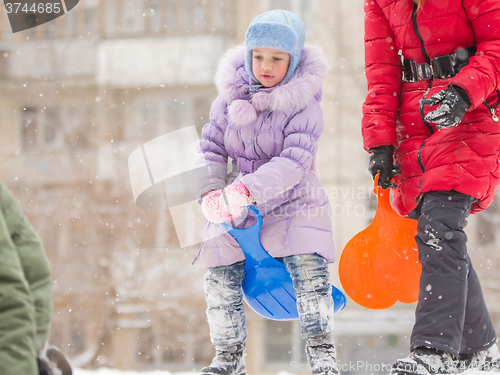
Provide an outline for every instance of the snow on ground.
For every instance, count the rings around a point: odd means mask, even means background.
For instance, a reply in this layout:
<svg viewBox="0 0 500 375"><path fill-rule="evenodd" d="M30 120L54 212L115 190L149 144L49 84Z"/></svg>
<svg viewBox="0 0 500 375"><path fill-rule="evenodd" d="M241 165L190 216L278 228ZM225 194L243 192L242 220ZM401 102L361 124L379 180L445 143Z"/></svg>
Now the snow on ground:
<svg viewBox="0 0 500 375"><path fill-rule="evenodd" d="M74 375L199 375L195 372L179 372L173 373L166 371L159 371L161 370L143 372L131 371L124 371L102 367L97 370L74 369ZM500 372L485 372L479 371L469 370L461 374L466 375L482 375L491 374L499 375ZM287 372L283 371L276 374L277 375L294 375Z"/></svg>
<svg viewBox="0 0 500 375"><path fill-rule="evenodd" d="M157 370L143 372L133 371L124 371L113 369L103 367L96 370L74 369L74 375L199 375L195 372L178 372L172 373L167 371L163 371ZM293 375L283 371L276 374L277 375Z"/></svg>
<svg viewBox="0 0 500 375"><path fill-rule="evenodd" d="M155 370L151 371L144 372L130 371L124 371L103 367L96 370L76 369L74 371L74 375L175 375L196 375L192 372L183 372L173 373L166 371Z"/></svg>

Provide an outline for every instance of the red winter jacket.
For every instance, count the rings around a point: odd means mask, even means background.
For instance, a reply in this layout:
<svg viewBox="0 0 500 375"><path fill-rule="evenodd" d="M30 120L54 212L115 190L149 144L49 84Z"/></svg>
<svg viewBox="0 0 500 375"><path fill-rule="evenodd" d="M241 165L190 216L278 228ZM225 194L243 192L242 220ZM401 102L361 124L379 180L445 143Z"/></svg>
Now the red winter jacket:
<svg viewBox="0 0 500 375"><path fill-rule="evenodd" d="M495 191L500 182L499 154L500 146L500 122L496 122L483 101L492 107L496 107L500 96L496 91L500 85L500 0L425 0L421 9L414 13L414 0L365 0L365 69L368 85L368 93L363 106L362 132L365 151L380 145L392 145L396 148L395 161L402 171L396 177L397 188L394 192L393 207L402 215L406 215L415 208L422 192L454 190L475 197L472 212L478 212L486 208L493 200ZM472 103L459 126L438 130L432 122L429 129L423 122L419 110L419 102L430 86L430 80L413 83L401 83L402 72L400 54L419 63L426 61L424 50L430 58L451 53L459 49L477 46L477 52L455 77L444 79L434 79L427 98L450 85L457 85L465 89ZM425 107L425 115L437 107Z"/></svg>

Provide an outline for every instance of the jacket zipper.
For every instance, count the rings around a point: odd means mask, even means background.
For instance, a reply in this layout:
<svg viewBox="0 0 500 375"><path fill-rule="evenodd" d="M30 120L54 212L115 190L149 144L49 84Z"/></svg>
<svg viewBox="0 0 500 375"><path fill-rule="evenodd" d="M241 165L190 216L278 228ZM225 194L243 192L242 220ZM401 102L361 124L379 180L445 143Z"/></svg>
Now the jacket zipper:
<svg viewBox="0 0 500 375"><path fill-rule="evenodd" d="M486 101L486 99L483 103L487 108L490 112L493 120L498 123L499 119L495 112L498 107L499 107L500 103L500 90L496 90L496 91L498 95L498 99L497 104L493 107L489 106Z"/></svg>
<svg viewBox="0 0 500 375"><path fill-rule="evenodd" d="M418 29L417 20L417 9L418 5L414 2L413 6L412 15L412 21L414 30L417 36L421 43L421 46L422 52L429 63L430 63L430 58L426 51L423 39Z"/></svg>
<svg viewBox="0 0 500 375"><path fill-rule="evenodd" d="M422 144L419 149L417 153L417 160L419 165L422 170L422 172L425 172L425 169L422 162L421 157L421 152L428 139L426 139ZM422 187L422 180L420 183L420 187Z"/></svg>
<svg viewBox="0 0 500 375"><path fill-rule="evenodd" d="M421 145L417 153L417 161L423 173L425 170L421 157L421 154L422 150L429 138L427 138ZM423 106L424 105L420 104L420 109L421 117L424 123L429 130L431 136L434 132L434 130L427 121L423 120ZM425 96L429 91L432 86L432 79L431 81L430 86L428 91L425 93L423 98L425 98ZM420 182L420 188L422 188L422 179Z"/></svg>
<svg viewBox="0 0 500 375"><path fill-rule="evenodd" d="M425 45L422 37L419 31L417 21L417 9L418 5L414 1L412 12L412 22L414 30L421 44L421 49L424 56L430 64L430 58L425 48ZM417 161L422 171L422 172L426 172L421 158L421 154L422 150L429 138L427 138L421 145L417 153ZM423 106L420 101L420 115L425 125L428 129L431 136L434 132L434 130L428 122L424 120L423 111ZM423 99L431 89L433 81L431 77L430 85L428 91L424 95ZM420 184L420 188L422 188L422 178Z"/></svg>

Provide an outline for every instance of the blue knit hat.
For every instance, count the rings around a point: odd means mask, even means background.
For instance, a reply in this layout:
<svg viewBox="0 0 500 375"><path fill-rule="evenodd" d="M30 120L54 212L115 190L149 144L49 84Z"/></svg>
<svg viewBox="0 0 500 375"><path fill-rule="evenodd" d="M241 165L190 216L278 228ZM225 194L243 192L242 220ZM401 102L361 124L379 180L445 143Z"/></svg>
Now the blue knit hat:
<svg viewBox="0 0 500 375"><path fill-rule="evenodd" d="M305 28L300 18L291 12L277 9L266 12L256 17L251 23L246 33L245 40L246 53L245 54L245 67L246 71L254 81L259 82L255 77L252 71L252 49L257 48L270 48L279 50L290 54L290 64L286 76L280 83L286 82L292 75L299 64L305 39Z"/></svg>

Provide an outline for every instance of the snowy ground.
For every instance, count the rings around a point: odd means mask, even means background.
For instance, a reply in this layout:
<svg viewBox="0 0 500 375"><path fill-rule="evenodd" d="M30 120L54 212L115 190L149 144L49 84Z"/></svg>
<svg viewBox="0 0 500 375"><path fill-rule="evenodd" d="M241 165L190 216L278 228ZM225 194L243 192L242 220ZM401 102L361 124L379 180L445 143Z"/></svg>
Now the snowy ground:
<svg viewBox="0 0 500 375"><path fill-rule="evenodd" d="M105 368L101 368L97 370L93 370L75 369L74 375L197 375L197 373L191 372L181 372L171 373L167 371L152 371L146 372L126 371L122 371L114 369ZM498 375L500 373L496 372L494 373L488 372L474 371L470 370L463 373L463 375L479 375L494 374ZM278 375L293 375L284 371L276 374Z"/></svg>
<svg viewBox="0 0 500 375"><path fill-rule="evenodd" d="M192 372L176 373L172 373L167 371L149 371L145 372L129 371L122 371L114 369L106 368L100 368L96 370L74 369L74 375L196 375Z"/></svg>
<svg viewBox="0 0 500 375"><path fill-rule="evenodd" d="M198 375L198 373L192 372L177 372L173 373L166 371L149 371L145 372L129 371L122 371L114 369L106 368L100 368L97 370L93 370L75 369L74 375ZM284 371L276 374L277 375L292 375Z"/></svg>
<svg viewBox="0 0 500 375"><path fill-rule="evenodd" d="M145 372L129 371L122 371L114 369L106 368L101 368L97 370L93 370L75 369L74 375L199 375L194 372L177 372L173 373L166 371L149 371ZM276 374L277 375L292 375L284 371Z"/></svg>

